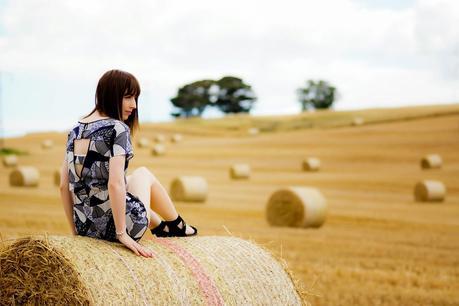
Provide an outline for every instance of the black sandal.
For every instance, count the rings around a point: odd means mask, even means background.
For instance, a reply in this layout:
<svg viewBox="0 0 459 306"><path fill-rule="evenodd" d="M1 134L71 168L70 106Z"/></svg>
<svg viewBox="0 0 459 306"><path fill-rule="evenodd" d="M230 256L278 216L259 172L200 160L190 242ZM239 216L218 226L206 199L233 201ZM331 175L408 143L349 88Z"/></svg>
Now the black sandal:
<svg viewBox="0 0 459 306"><path fill-rule="evenodd" d="M197 229L193 226L189 226L195 231L191 234L186 234L186 225L187 225L183 219L182 219L179 214L178 216L175 220L169 221L165 221L165 222L168 227L169 232L170 230L170 236L168 237L182 237L193 236L197 235Z"/></svg>
<svg viewBox="0 0 459 306"><path fill-rule="evenodd" d="M158 237L170 237L170 233L169 228L165 221L161 221L160 224L153 229L150 229L150 230L152 234L157 236ZM166 228L167 230L167 231L165 230Z"/></svg>

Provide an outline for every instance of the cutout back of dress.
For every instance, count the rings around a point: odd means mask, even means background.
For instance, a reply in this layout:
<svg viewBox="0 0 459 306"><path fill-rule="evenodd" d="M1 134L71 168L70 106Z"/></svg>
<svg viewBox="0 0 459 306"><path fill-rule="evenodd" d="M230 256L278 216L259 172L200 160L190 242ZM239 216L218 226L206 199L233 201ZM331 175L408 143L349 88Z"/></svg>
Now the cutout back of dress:
<svg viewBox="0 0 459 306"><path fill-rule="evenodd" d="M90 141L90 139L75 139L74 142L74 161L75 171L77 175L81 178L82 177L82 173L84 166L84 161L86 156L89 149Z"/></svg>

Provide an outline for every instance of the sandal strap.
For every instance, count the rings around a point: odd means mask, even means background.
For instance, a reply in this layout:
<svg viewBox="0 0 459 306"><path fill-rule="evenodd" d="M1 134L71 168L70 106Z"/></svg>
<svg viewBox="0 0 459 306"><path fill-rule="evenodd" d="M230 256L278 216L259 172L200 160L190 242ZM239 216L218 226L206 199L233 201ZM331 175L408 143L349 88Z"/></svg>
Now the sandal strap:
<svg viewBox="0 0 459 306"><path fill-rule="evenodd" d="M186 222L182 219L180 215L178 215L178 216L175 220L169 221L165 221L166 223L169 227L171 234L175 236L186 236ZM181 227L180 229L178 226L181 222L183 225L182 229Z"/></svg>
<svg viewBox="0 0 459 306"><path fill-rule="evenodd" d="M167 225L165 221L161 221L160 224L153 229L150 230L152 234L157 236L160 237L166 237L170 235L170 232L163 231L166 226Z"/></svg>
<svg viewBox="0 0 459 306"><path fill-rule="evenodd" d="M189 234L186 233L187 225L183 218L182 219L180 215L174 220L168 221L161 221L161 223L153 229L150 230L152 234L157 236L158 237L180 237L193 236L197 234L197 229L193 226L189 225L194 231L193 233ZM164 231L164 230L166 226L167 226L169 230L168 232ZM181 222L183 226L181 229L179 226Z"/></svg>
<svg viewBox="0 0 459 306"><path fill-rule="evenodd" d="M183 220L179 214L178 216L175 220L165 221L169 226L177 227L180 222L183 221Z"/></svg>

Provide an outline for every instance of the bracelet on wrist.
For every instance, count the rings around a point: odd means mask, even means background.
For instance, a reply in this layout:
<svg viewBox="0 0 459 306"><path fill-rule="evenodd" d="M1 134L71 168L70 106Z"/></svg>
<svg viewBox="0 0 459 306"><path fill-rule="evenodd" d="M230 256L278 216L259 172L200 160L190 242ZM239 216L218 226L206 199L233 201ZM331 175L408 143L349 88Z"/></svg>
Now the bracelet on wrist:
<svg viewBox="0 0 459 306"><path fill-rule="evenodd" d="M126 234L126 228L123 228L125 229L119 232L117 232L115 231L117 237L122 236L125 232Z"/></svg>

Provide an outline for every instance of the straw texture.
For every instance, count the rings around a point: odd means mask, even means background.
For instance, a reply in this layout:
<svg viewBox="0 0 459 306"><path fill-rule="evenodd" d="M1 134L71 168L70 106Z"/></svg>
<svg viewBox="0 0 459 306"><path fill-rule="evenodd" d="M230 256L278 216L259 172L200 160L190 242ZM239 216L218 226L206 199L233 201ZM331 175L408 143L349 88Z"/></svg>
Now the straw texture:
<svg viewBox="0 0 459 306"><path fill-rule="evenodd" d="M60 185L61 174L61 170L60 169L56 169L54 172L53 176L54 182L55 185L58 186Z"/></svg>
<svg viewBox="0 0 459 306"><path fill-rule="evenodd" d="M250 175L251 170L250 165L246 164L236 164L232 165L229 172L230 172L230 177L233 179L247 179L251 176Z"/></svg>
<svg viewBox="0 0 459 306"><path fill-rule="evenodd" d="M418 182L415 186L414 192L415 200L421 202L440 202L444 201L446 193L446 189L443 183L439 181L429 180L423 180L425 181Z"/></svg>
<svg viewBox="0 0 459 306"><path fill-rule="evenodd" d="M29 187L38 186L40 177L39 171L34 167L30 166L20 166L15 169L10 173L9 177L9 181L11 186L25 186Z"/></svg>
<svg viewBox="0 0 459 306"><path fill-rule="evenodd" d="M430 154L428 155L427 155L421 159L421 168L424 169L428 169L441 168L442 164L442 159L440 155L436 154Z"/></svg>
<svg viewBox="0 0 459 306"><path fill-rule="evenodd" d="M12 244L0 250L0 304L3 305L59 305L87 305L91 302L88 298L91 294L81 284L82 282L72 264L65 256L44 239L36 240L28 238L17 240Z"/></svg>
<svg viewBox="0 0 459 306"><path fill-rule="evenodd" d="M248 134L254 136L259 134L259 129L257 128L249 128L248 130Z"/></svg>
<svg viewBox="0 0 459 306"><path fill-rule="evenodd" d="M48 139L47 139L43 141L42 141L41 145L43 149L48 149L52 148L54 144L52 140Z"/></svg>
<svg viewBox="0 0 459 306"><path fill-rule="evenodd" d="M355 126L360 126L364 124L364 119L361 117L355 117L352 122L352 125Z"/></svg>
<svg viewBox="0 0 459 306"><path fill-rule="evenodd" d="M152 154L155 156L160 156L165 154L166 150L164 145L162 144L155 144L152 149Z"/></svg>
<svg viewBox="0 0 459 306"><path fill-rule="evenodd" d="M154 137L156 138L154 138L157 143L161 143L165 142L165 136L163 134L159 134Z"/></svg>
<svg viewBox="0 0 459 306"><path fill-rule="evenodd" d="M208 187L207 181L203 177L197 176L181 176L176 178L171 182L170 191L171 196L173 200L179 201L198 202L203 202L207 199Z"/></svg>
<svg viewBox="0 0 459 306"><path fill-rule="evenodd" d="M140 137L142 138L139 138L137 142L137 146L140 148L145 148L149 147L150 143L149 139L144 137Z"/></svg>
<svg viewBox="0 0 459 306"><path fill-rule="evenodd" d="M253 243L234 237L220 237L212 236L180 238L158 238L141 242L155 253L153 258L138 257L119 243L113 243L87 237L48 236L50 237L26 237L15 241L0 252L0 304L28 304L141 305L301 305L301 289L296 286L283 266L268 252Z"/></svg>
<svg viewBox="0 0 459 306"><path fill-rule="evenodd" d="M272 194L268 201L266 208L266 214L268 222L272 225L277 226L302 227L321 227L325 221L327 214L327 206L326 201L318 189L298 186L293 186L278 190Z"/></svg>
<svg viewBox="0 0 459 306"><path fill-rule="evenodd" d="M314 157L310 157L303 160L303 171L308 171L312 172L315 171L319 171L321 163L319 159Z"/></svg>
<svg viewBox="0 0 459 306"><path fill-rule="evenodd" d="M17 165L18 163L18 159L16 155L12 154L11 155L7 155L3 157L2 161L4 166L9 167L13 167Z"/></svg>
<svg viewBox="0 0 459 306"><path fill-rule="evenodd" d="M175 134L171 136L171 140L173 143L177 143L182 141L183 138L181 134Z"/></svg>

